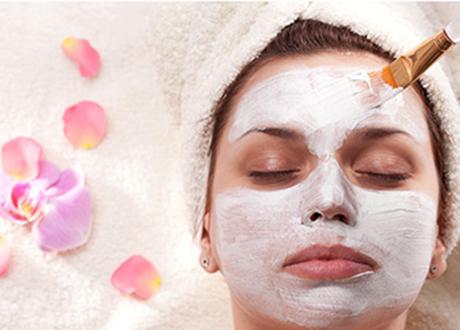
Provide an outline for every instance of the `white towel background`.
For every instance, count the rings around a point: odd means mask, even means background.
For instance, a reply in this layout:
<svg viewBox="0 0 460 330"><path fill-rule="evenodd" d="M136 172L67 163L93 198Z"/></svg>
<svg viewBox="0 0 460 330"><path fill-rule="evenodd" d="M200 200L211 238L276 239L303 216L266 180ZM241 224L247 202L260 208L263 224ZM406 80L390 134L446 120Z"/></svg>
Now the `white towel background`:
<svg viewBox="0 0 460 330"><path fill-rule="evenodd" d="M230 329L231 316L226 289L217 276L208 276L198 265L198 250L193 245L182 213L176 157L179 149L176 118L163 106L156 82L155 70L150 60L155 49L149 46L149 39L155 35L150 29L155 16L155 4L102 4L80 3L27 4L1 3L0 8L0 144L18 136L31 136L42 144L48 159L62 168L79 165L86 174L86 184L93 198L94 228L88 243L77 250L56 256L43 253L34 243L31 235L25 228L5 225L2 220L0 229L10 238L13 249L13 264L7 277L0 279L0 329ZM108 119L108 134L99 146L92 150L76 150L68 143L63 134L61 117L66 107L85 99L96 101L105 108ZM147 301L139 301L119 293L110 283L111 274L120 263L133 254L141 254L153 262L161 274L163 282L159 293ZM99 77L89 80L82 78L76 65L62 53L60 46L66 36L85 38L101 53L102 65Z"/></svg>
<svg viewBox="0 0 460 330"><path fill-rule="evenodd" d="M93 198L93 230L88 243L79 249L59 255L44 254L33 242L31 233L25 229L0 221L0 232L8 236L13 249L13 264L7 276L0 279L0 329L232 329L228 291L219 274L209 275L198 266L198 250L192 243L188 225L184 220L177 158L179 147L177 115L169 112L164 105L157 83L155 68L151 59L154 49L151 42L157 32L150 29L156 17L156 4L111 4L73 3L27 4L1 3L0 8L0 144L18 136L31 136L43 145L47 158L62 168L79 165L86 175L86 184ZM65 109L82 100L92 100L104 106L108 119L108 134L100 145L92 150L76 150L68 143L63 134L61 117ZM140 301L120 293L110 285L111 274L120 263L133 254L141 254L153 262L162 275L162 286L157 294L148 301ZM67 35L88 39L101 55L102 67L99 77L90 80L80 77L77 66L63 54L59 46ZM443 292L457 302L451 308L460 309L459 292ZM449 269L440 285L456 279L453 270ZM449 19L450 11L439 19Z"/></svg>

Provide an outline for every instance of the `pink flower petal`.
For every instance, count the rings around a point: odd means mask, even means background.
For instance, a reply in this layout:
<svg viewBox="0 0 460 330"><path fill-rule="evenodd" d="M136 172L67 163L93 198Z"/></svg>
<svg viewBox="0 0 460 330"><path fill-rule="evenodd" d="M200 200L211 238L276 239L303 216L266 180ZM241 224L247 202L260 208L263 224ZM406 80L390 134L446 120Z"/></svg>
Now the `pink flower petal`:
<svg viewBox="0 0 460 330"><path fill-rule="evenodd" d="M41 219L44 215L44 210L47 200L47 199L43 192L38 188L29 182L20 182L14 186L11 192L11 197L12 203L15 208L18 212L19 218L18 220L22 220L25 216L26 221L31 222Z"/></svg>
<svg viewBox="0 0 460 330"><path fill-rule="evenodd" d="M7 175L0 171L0 218L11 221L23 224L27 223L27 218L23 216L17 212L15 212L15 208L11 200L12 191L15 186L17 182Z"/></svg>
<svg viewBox="0 0 460 330"><path fill-rule="evenodd" d="M40 161L40 173L35 179L28 181L15 181L9 176L0 171L0 218L23 224L40 219L43 213L46 202L46 197L44 192L48 186L56 182L60 176L60 170L54 165L47 161Z"/></svg>
<svg viewBox="0 0 460 330"><path fill-rule="evenodd" d="M111 282L117 289L124 293L131 294L142 299L147 299L158 290L161 284L161 279L155 267L145 258L139 255L134 255L129 258L118 267L112 275Z"/></svg>
<svg viewBox="0 0 460 330"><path fill-rule="evenodd" d="M8 175L1 171L0 172L0 205L8 204L6 205L11 206L12 206L10 196L11 196L11 192L14 186L17 182L12 178Z"/></svg>
<svg viewBox="0 0 460 330"><path fill-rule="evenodd" d="M6 274L9 268L11 262L12 256L11 250L9 245L5 237L0 235L0 276L2 276Z"/></svg>
<svg viewBox="0 0 460 330"><path fill-rule="evenodd" d="M58 199L50 199L47 205L47 209L46 214L41 221L37 221L33 223L32 232L35 239L40 248L46 251L56 251L60 252L75 248L85 244L89 237L92 225L91 210L91 201L89 192L83 187L79 189L73 189L71 193L62 194Z"/></svg>
<svg viewBox="0 0 460 330"><path fill-rule="evenodd" d="M66 55L72 60L78 64L81 76L90 78L98 75L100 68L100 57L97 51L92 47L88 41L84 39L80 39L73 37L67 37L62 43L61 47Z"/></svg>
<svg viewBox="0 0 460 330"><path fill-rule="evenodd" d="M78 148L90 149L96 146L101 141L105 134L106 126L106 119L104 109L96 103L91 101L82 101L66 109L63 116L64 126L64 134L72 145Z"/></svg>
<svg viewBox="0 0 460 330"><path fill-rule="evenodd" d="M46 196L50 198L57 199L61 196L68 193L72 193L73 190L82 188L84 184L84 175L82 171L78 168L71 168L63 171L58 181L47 189Z"/></svg>
<svg viewBox="0 0 460 330"><path fill-rule="evenodd" d="M36 187L44 191L50 186L57 182L61 176L61 172L57 166L50 162L46 161L40 161L40 168L38 176L33 180Z"/></svg>
<svg viewBox="0 0 460 330"><path fill-rule="evenodd" d="M39 172L39 162L44 159L44 154L43 149L40 144L31 138L23 137L18 137L4 144L2 148L2 163L5 173L17 180L30 180L36 177Z"/></svg>

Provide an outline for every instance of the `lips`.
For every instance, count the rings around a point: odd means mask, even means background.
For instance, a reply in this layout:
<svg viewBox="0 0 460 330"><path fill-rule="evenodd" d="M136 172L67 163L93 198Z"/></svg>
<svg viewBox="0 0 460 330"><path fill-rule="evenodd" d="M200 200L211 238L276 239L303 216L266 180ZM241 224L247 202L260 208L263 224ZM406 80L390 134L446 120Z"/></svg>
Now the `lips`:
<svg viewBox="0 0 460 330"><path fill-rule="evenodd" d="M369 274L375 272L378 266L375 260L367 255L346 246L337 244L328 247L323 245L315 244L292 255L287 257L283 267L285 270L293 275L309 279L324 279L335 280L356 277L360 274Z"/></svg>

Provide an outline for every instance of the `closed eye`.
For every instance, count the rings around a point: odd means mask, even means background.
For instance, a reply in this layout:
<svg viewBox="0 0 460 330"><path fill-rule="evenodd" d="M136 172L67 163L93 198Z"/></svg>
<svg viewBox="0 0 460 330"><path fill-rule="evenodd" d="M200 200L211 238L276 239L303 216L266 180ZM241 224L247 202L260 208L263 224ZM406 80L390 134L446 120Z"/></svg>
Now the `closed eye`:
<svg viewBox="0 0 460 330"><path fill-rule="evenodd" d="M294 170L276 171L253 171L249 172L249 176L254 178L256 179L263 180L280 179L291 178L295 176L294 174L300 171L297 169L292 169Z"/></svg>
<svg viewBox="0 0 460 330"><path fill-rule="evenodd" d="M296 173L300 171L297 168L292 170L278 171L253 171L249 172L249 176L253 178L256 181L262 183L273 183L280 182L292 179L296 177ZM355 171L361 175L361 179L367 180L377 184L384 184L388 185L401 183L411 177L411 175L406 173L379 173L375 172Z"/></svg>
<svg viewBox="0 0 460 330"><path fill-rule="evenodd" d="M379 173L371 172L357 171L357 173L362 174L369 177L386 182L395 182L404 181L411 177L410 176L410 175L406 173Z"/></svg>

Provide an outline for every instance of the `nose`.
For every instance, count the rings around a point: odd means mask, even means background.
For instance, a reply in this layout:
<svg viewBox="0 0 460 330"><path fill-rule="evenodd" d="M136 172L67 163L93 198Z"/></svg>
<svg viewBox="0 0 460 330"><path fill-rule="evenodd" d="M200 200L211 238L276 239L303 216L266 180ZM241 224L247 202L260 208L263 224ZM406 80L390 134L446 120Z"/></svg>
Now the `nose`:
<svg viewBox="0 0 460 330"><path fill-rule="evenodd" d="M310 222L313 222L319 220L337 220L342 222L346 224L352 224L351 218L346 210L343 210L339 207L334 207L319 211L321 210L316 210L309 213L306 220Z"/></svg>
<svg viewBox="0 0 460 330"><path fill-rule="evenodd" d="M353 190L349 183L344 177L340 169L339 165L331 160L326 162L316 169L315 173L310 173L313 175L308 192L305 197L306 206L307 213L303 216L302 224L310 224L313 222L323 220L335 220L350 225L354 225L356 218L356 204Z"/></svg>

